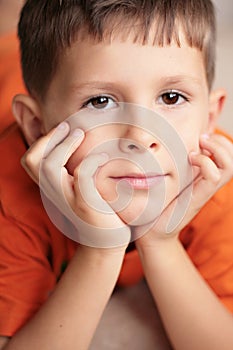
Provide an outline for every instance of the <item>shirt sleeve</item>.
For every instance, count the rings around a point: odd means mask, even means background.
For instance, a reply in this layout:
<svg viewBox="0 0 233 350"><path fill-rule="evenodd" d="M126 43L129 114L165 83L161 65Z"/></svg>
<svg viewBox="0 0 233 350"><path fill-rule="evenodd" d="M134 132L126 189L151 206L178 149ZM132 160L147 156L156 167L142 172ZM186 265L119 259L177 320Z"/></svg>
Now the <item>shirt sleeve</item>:
<svg viewBox="0 0 233 350"><path fill-rule="evenodd" d="M232 181L226 188L222 189L216 198L210 201L194 222L191 242L187 248L187 252L196 267L202 276L224 305L233 313L233 200Z"/></svg>
<svg viewBox="0 0 233 350"><path fill-rule="evenodd" d="M56 282L56 278L49 260L50 251L49 244L49 239L45 234L42 238L38 232L33 232L31 228L6 218L0 213L0 309L0 335L7 336L11 336L21 327L25 324L40 307L47 298L49 294L53 289Z"/></svg>

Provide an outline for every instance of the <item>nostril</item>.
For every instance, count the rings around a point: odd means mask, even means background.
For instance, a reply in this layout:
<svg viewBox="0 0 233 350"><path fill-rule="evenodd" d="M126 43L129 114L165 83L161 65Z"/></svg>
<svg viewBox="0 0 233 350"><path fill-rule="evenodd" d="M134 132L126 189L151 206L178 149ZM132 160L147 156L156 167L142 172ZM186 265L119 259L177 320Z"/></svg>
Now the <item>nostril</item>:
<svg viewBox="0 0 233 350"><path fill-rule="evenodd" d="M139 143L131 139L119 138L119 146L122 151L127 153L128 152L132 153L137 152L142 153L151 150L151 151L156 150L157 150L158 146L159 146L157 142L142 142L144 140L140 140L141 142L139 142ZM153 141L155 140L150 140Z"/></svg>
<svg viewBox="0 0 233 350"><path fill-rule="evenodd" d="M133 144L129 144L128 147L130 150L138 149L138 147L137 146Z"/></svg>
<svg viewBox="0 0 233 350"><path fill-rule="evenodd" d="M150 149L153 149L157 148L157 144L155 143L153 143L150 145Z"/></svg>

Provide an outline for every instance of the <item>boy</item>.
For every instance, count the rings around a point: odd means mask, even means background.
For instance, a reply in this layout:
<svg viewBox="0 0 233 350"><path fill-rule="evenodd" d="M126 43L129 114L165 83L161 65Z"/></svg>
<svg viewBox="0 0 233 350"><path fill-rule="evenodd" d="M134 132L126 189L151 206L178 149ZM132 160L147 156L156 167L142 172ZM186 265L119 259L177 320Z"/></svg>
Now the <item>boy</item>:
<svg viewBox="0 0 233 350"><path fill-rule="evenodd" d="M1 148L4 152L4 167L1 171L1 199L2 203L1 226L1 319L2 349L87 349L103 311L117 281L128 245L131 232L137 236L135 243L145 275L170 340L175 349L231 349L233 344L232 325L233 296L232 273L232 196L233 154L232 143L225 137L215 133L216 121L221 111L225 97L224 90L211 91L214 72L214 10L211 2L206 0L146 1L29 1L25 4L19 25L24 79L30 95L15 96L13 110L23 134L15 127L5 132L1 141ZM69 116L83 110L91 117L99 118L105 110L116 111L120 103L135 104L162 115L167 124L171 125L185 146L187 155L183 162L193 168L194 180L178 190L179 180L174 166L169 159L163 140L137 125L115 124L84 130L79 127L70 132ZM62 213L64 208L60 205L63 195L77 217L101 230L108 228L116 234L122 227L125 233L120 244L103 249L100 244L90 246L73 242L61 234L45 215L38 188L40 174L42 188L51 200L55 202ZM158 175L142 174L132 168L131 157L149 152L163 170L159 176L165 185L166 196L159 218L146 230L143 222L133 227L129 224L140 212L147 200L149 181L155 181L152 186L156 192ZM129 183L134 191L130 205L123 210L113 210L110 222L107 214L93 209L84 199L80 188L86 190L85 174L109 209L116 198L116 187L121 181ZM192 191L191 201L181 221L167 234L167 226L173 209L191 187ZM102 143L116 140L129 159L109 159L109 154L89 154L90 149L97 149ZM24 158L24 166L34 182L29 179L17 164L27 148L32 145ZM70 261L61 279L61 263ZM82 164L90 166L91 173L82 173ZM57 179L61 180L62 194L56 184ZM83 236L90 233L84 229Z"/></svg>

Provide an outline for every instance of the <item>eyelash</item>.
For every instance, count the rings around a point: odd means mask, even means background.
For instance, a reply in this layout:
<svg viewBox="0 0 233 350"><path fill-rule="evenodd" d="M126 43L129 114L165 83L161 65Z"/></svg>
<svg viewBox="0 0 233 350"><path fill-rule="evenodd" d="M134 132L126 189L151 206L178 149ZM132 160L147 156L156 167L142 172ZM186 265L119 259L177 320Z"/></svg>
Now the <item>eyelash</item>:
<svg viewBox="0 0 233 350"><path fill-rule="evenodd" d="M170 98L173 94L173 97L171 98L176 98L179 100L180 98L184 100L184 102L178 103L172 103L172 104L161 102L158 104L165 104L163 105L169 108L174 108L174 106L178 106L181 105L186 102L189 102L189 98L181 93L177 91L173 90L171 90L163 93L159 96L158 100L162 99L169 96L170 94ZM111 101L112 99L113 103L116 103L112 97L105 95L96 95L98 96L94 96L87 100L82 106L82 108L88 108L88 105L96 100L101 99L101 98L105 100L108 105L110 99ZM92 105L91 109L97 109L95 110L102 109L109 109L107 108L99 108L95 107Z"/></svg>
<svg viewBox="0 0 233 350"><path fill-rule="evenodd" d="M111 100L115 102L113 103L116 103L113 98L109 96L105 95L96 95L98 96L94 96L87 100L82 106L82 108L87 108L89 104L94 102L94 101L103 98L101 99L106 99L109 104L109 100ZM93 106L91 107L94 109L100 109L102 108L97 108Z"/></svg>
<svg viewBox="0 0 233 350"><path fill-rule="evenodd" d="M159 96L159 99L165 98L165 96L169 96L170 94L170 98L173 94L173 97L171 98L175 98L174 97L178 99L179 101L179 99L183 99L183 102L179 103L169 104L164 103L164 106L171 108L175 107L173 106L177 106L181 105L186 102L189 102L189 98L180 92L179 91L171 90L169 91L167 91L163 93Z"/></svg>

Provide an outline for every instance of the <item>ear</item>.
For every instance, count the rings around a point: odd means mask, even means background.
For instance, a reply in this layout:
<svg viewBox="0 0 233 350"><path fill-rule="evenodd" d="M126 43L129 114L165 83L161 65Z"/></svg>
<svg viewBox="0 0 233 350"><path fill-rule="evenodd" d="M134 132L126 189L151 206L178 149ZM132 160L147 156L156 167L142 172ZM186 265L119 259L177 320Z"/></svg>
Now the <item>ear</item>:
<svg viewBox="0 0 233 350"><path fill-rule="evenodd" d="M217 89L219 90L215 90L210 93L209 102L209 115L208 128L207 132L210 134L214 132L216 128L217 121L223 109L225 103L226 97L226 91L223 89Z"/></svg>
<svg viewBox="0 0 233 350"><path fill-rule="evenodd" d="M42 134L42 123L41 119L39 106L37 102L32 97L25 95L19 94L14 97L12 104L12 109L14 116L16 120L20 126L23 132L27 142L30 145L36 141Z"/></svg>

